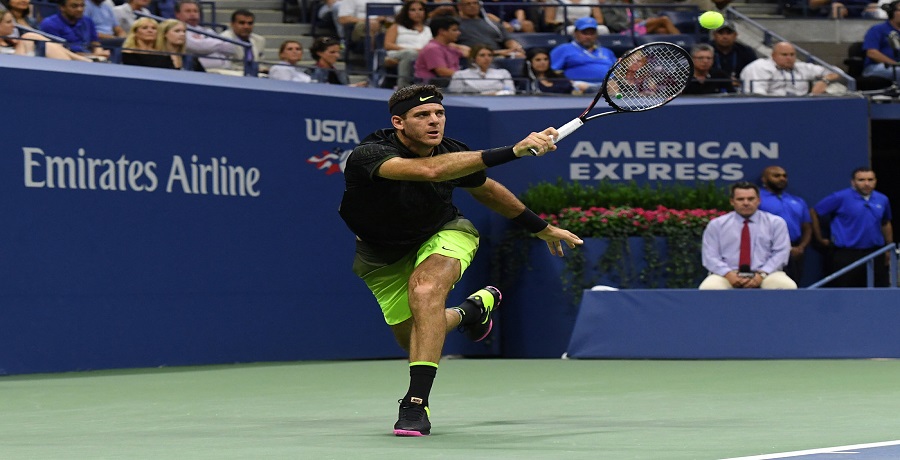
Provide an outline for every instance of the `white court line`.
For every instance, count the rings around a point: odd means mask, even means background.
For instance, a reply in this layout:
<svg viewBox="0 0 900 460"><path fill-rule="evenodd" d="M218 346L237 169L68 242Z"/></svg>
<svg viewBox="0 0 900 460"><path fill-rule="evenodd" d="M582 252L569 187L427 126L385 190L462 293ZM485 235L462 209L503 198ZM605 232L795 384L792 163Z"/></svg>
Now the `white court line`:
<svg viewBox="0 0 900 460"><path fill-rule="evenodd" d="M760 455L722 459L723 460L764 460L785 458L824 453L837 453L837 451L842 451L899 445L900 445L900 439L893 441L889 441L865 444L860 444L814 449L799 451Z"/></svg>

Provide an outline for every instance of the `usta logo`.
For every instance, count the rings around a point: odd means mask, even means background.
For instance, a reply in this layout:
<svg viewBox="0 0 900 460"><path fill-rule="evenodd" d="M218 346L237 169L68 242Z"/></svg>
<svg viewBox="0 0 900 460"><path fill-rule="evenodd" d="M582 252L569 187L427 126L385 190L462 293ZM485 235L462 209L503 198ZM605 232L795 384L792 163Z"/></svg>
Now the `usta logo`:
<svg viewBox="0 0 900 460"><path fill-rule="evenodd" d="M359 140L356 127L352 121L340 120L332 120L310 119L305 119L306 131L306 136L309 141L318 142L329 142L358 144Z"/></svg>

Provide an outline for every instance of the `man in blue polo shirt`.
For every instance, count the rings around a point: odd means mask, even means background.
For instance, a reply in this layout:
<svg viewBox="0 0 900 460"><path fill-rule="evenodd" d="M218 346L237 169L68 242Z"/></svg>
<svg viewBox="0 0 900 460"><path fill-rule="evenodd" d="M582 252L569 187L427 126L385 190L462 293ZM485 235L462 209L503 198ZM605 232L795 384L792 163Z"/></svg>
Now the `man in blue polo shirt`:
<svg viewBox="0 0 900 460"><path fill-rule="evenodd" d="M40 30L47 32L65 39L68 43L69 48L76 53L107 57L109 53L101 48L94 23L90 18L84 17L85 7L85 0L60 0L59 13L46 18L40 23Z"/></svg>
<svg viewBox="0 0 900 460"><path fill-rule="evenodd" d="M896 73L893 67L900 59L900 1L894 1L884 7L889 16L887 20L871 27L865 34L862 47L866 54L864 64L863 77L876 76L893 80L900 79L900 73Z"/></svg>
<svg viewBox="0 0 900 460"><path fill-rule="evenodd" d="M781 217L785 220L791 243L790 257L784 271L789 277L799 284L803 274L803 263L805 250L810 242L812 235L810 212L806 202L801 198L785 191L788 184L788 176L785 170L779 166L768 166L763 172L761 178L762 188L760 192L761 201L759 209Z"/></svg>
<svg viewBox="0 0 900 460"><path fill-rule="evenodd" d="M831 194L823 199L811 209L814 236L818 242L832 250L831 274L893 241L890 203L885 195L874 190L876 183L875 173L870 168L864 167L855 169L851 177L851 187ZM865 264L836 279L831 285L835 287L863 287L867 286ZM887 253L884 259L875 259L875 274L874 285L878 287L888 287L887 265L891 254ZM826 216L831 218L831 234L830 239L823 238L818 216Z"/></svg>
<svg viewBox="0 0 900 460"><path fill-rule="evenodd" d="M563 72L568 79L572 80L575 87L585 92L598 91L608 71L616 61L616 55L610 50L599 46L597 42L597 21L591 17L584 17L575 21L574 41L555 47L550 54L551 65L554 70Z"/></svg>

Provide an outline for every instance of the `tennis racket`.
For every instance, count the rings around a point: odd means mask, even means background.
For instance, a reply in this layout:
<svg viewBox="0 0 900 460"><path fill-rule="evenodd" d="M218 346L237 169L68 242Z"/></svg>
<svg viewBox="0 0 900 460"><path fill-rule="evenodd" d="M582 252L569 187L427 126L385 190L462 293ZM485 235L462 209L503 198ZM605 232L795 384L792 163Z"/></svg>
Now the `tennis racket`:
<svg viewBox="0 0 900 460"><path fill-rule="evenodd" d="M589 121L607 115L628 112L641 112L661 107L680 95L686 87L693 72L693 64L690 54L678 45L664 42L653 42L638 47L625 54L610 68L597 95L583 113L557 130L559 134L553 141L557 143ZM614 111L588 115L598 102L602 96ZM537 151L531 148L531 153L536 155Z"/></svg>

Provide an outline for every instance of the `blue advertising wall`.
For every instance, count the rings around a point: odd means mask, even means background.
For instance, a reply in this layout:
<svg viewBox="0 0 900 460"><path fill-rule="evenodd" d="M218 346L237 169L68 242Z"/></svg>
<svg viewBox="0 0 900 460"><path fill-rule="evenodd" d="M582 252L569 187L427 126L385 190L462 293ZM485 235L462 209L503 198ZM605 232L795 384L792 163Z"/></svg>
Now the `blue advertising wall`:
<svg viewBox="0 0 900 460"><path fill-rule="evenodd" d="M568 347L568 356L575 358L684 359L787 359L900 358L900 349L895 326L900 318L895 289L828 289L824 290L766 291L762 290L721 292L690 290L634 290L609 292L585 291Z"/></svg>
<svg viewBox="0 0 900 460"><path fill-rule="evenodd" d="M7 88L5 126L0 138L0 208L6 221L0 236L0 303L4 312L0 328L0 374L125 367L311 359L347 359L402 356L367 289L350 271L354 240L336 213L344 183L338 167L340 157L373 130L388 126L387 91L282 82L120 66L58 62L9 56L0 63L0 74ZM697 101L684 98L654 113L611 116L570 136L550 157L524 159L489 172L516 193L541 180L555 181L557 177L591 182L600 171L620 171L618 180L629 179L623 171L655 171L631 174L636 181L753 179L766 164L780 163L790 170L793 190L813 200L845 184L849 169L867 161L866 103L861 99ZM530 131L566 122L584 106L586 99L448 97L448 135L465 140L473 149L514 143ZM488 281L491 237L505 225L460 191L459 206L484 232L483 250L449 301L457 302ZM471 344L452 333L446 353L499 354L498 343ZM687 152L701 152L710 170L730 173L690 178L682 174L701 160ZM666 163L678 174L662 176Z"/></svg>

